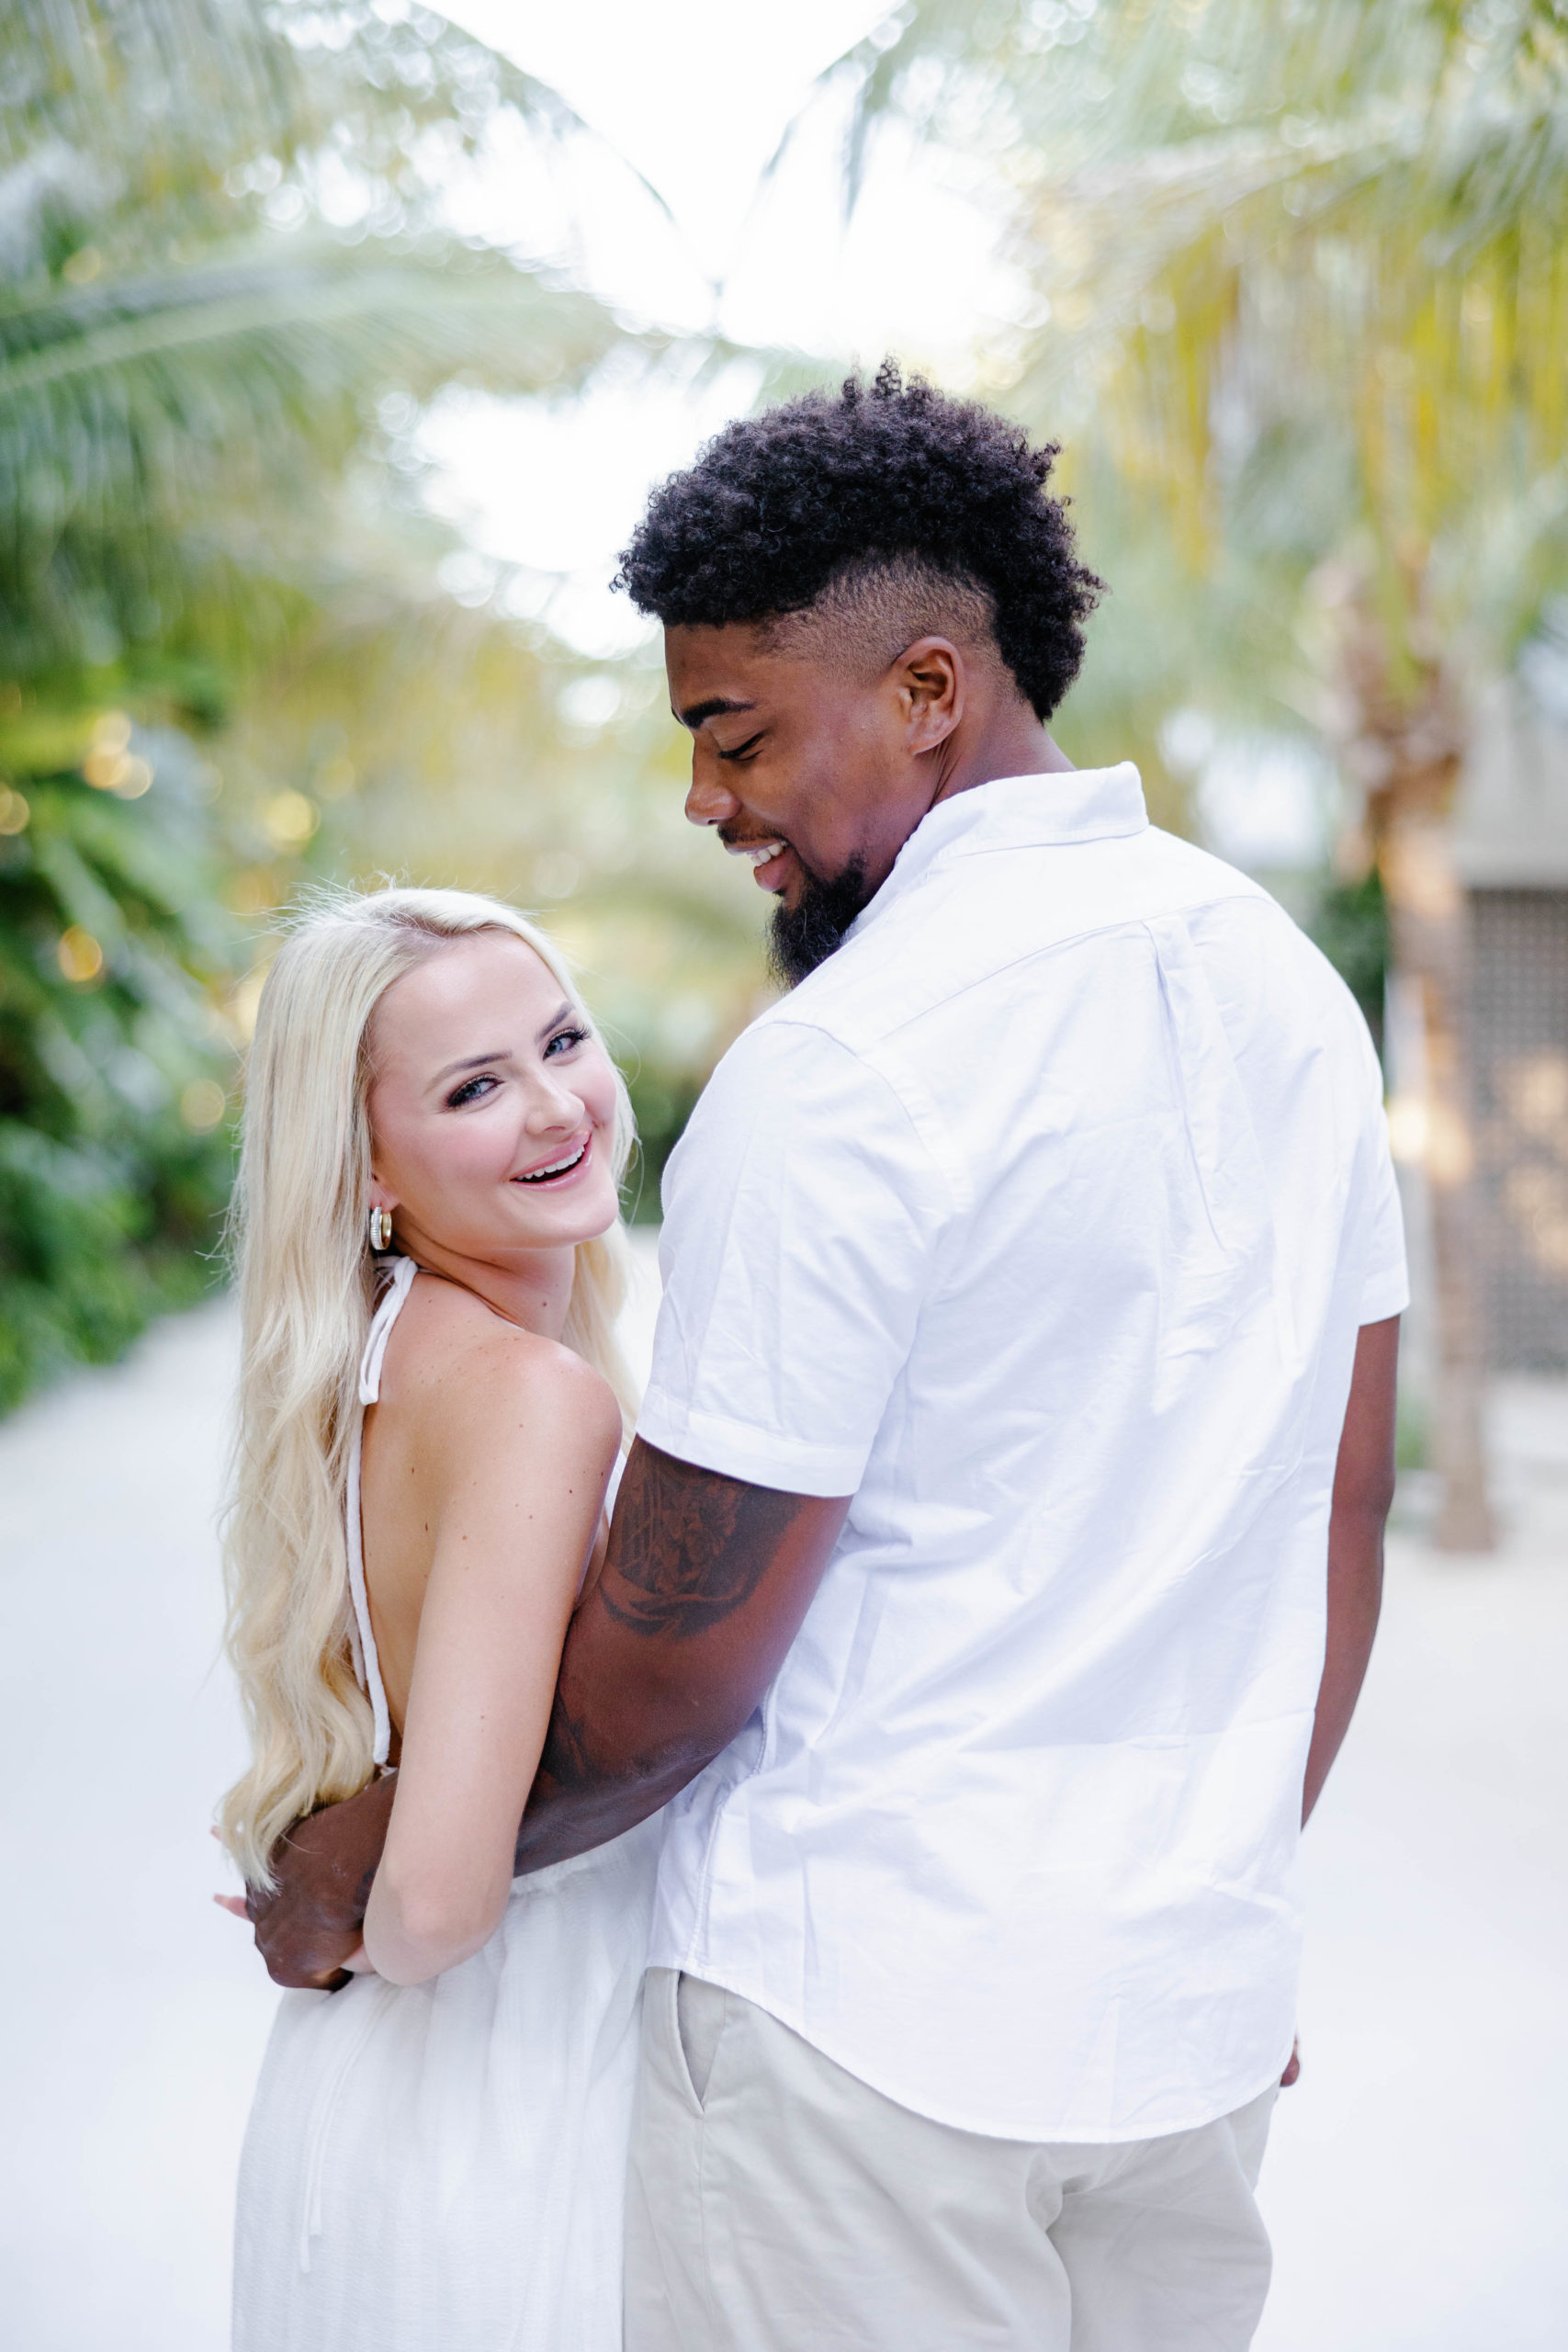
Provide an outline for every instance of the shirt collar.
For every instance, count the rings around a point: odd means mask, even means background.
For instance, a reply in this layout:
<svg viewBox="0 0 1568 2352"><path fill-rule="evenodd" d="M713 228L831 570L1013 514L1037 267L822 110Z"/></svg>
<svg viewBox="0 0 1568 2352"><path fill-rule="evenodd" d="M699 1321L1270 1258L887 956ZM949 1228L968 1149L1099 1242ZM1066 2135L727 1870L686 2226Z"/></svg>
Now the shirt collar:
<svg viewBox="0 0 1568 2352"><path fill-rule="evenodd" d="M852 937L941 862L952 857L1016 849L1065 845L1133 835L1148 828L1149 820L1136 765L1127 761L1109 768L1043 774L989 781L935 804L905 842L886 880L850 929Z"/></svg>

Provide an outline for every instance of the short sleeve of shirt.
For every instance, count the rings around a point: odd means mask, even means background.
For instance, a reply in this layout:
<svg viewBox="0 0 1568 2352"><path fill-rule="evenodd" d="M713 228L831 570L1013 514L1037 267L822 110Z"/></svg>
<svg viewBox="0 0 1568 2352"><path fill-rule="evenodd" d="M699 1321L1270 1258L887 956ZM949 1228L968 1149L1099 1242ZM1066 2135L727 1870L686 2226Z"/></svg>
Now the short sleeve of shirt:
<svg viewBox="0 0 1568 2352"><path fill-rule="evenodd" d="M1363 1325L1386 1319L1409 1308L1410 1300L1403 1214L1382 1097L1382 1081L1374 1053L1368 1038L1369 1083L1374 1091L1370 1108L1371 1135L1363 1161L1362 1220L1364 1235L1364 1272L1359 1321Z"/></svg>
<svg viewBox="0 0 1568 2352"><path fill-rule="evenodd" d="M927 1147L890 1083L827 1033L801 1023L765 1021L740 1039L720 1065L665 1173L662 1263L666 1283L638 1434L673 1456L763 1487L823 1497L853 1494L910 1346L946 1209L945 1190Z"/></svg>

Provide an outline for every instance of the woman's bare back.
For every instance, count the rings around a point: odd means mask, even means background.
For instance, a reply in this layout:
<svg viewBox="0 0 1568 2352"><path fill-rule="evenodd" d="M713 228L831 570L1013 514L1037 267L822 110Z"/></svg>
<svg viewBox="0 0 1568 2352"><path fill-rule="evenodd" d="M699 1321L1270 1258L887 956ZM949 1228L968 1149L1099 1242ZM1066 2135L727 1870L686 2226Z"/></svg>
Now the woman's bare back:
<svg viewBox="0 0 1568 2352"><path fill-rule="evenodd" d="M456 1283L423 1273L416 1278L388 1342L378 1402L365 1411L361 1478L361 1522L367 1590L393 1735L392 1760L397 1760L416 1654L419 1629L443 1510L449 1506L455 1453L468 1453L474 1418L504 1418L497 1405L518 1389L563 1379L580 1393L591 1384L608 1397L608 1386L570 1351L513 1324Z"/></svg>

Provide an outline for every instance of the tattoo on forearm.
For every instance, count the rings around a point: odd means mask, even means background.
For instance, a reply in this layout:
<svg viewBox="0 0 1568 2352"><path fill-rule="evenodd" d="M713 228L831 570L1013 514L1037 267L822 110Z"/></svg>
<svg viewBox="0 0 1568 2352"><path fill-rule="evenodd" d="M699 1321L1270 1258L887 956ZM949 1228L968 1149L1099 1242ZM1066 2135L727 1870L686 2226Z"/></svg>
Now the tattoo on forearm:
<svg viewBox="0 0 1568 2352"><path fill-rule="evenodd" d="M521 1873L615 1836L681 1788L727 1740L750 1703L744 1641L739 1668L720 1657L703 1672L716 1678L716 1704L696 1712L657 1702L646 1722L634 1708L629 1722L599 1657L585 1667L582 1650L595 1651L594 1623L674 1645L710 1631L741 1610L777 1568L793 1564L801 1544L802 1498L695 1468L638 1441L617 1501L605 1567L568 1640L541 1763L518 1838L515 1867ZM654 1685L664 1672L682 1670L654 1659Z"/></svg>
<svg viewBox="0 0 1568 2352"><path fill-rule="evenodd" d="M796 1498L718 1476L644 1447L616 1510L609 1561L599 1590L604 1605L615 1622L639 1632L680 1640L706 1631L746 1602L766 1575L790 1527Z"/></svg>
<svg viewBox="0 0 1568 2352"><path fill-rule="evenodd" d="M579 1719L574 1718L558 1689L541 1757L541 1772L560 1789L579 1789L596 1784L602 1777L596 1770Z"/></svg>

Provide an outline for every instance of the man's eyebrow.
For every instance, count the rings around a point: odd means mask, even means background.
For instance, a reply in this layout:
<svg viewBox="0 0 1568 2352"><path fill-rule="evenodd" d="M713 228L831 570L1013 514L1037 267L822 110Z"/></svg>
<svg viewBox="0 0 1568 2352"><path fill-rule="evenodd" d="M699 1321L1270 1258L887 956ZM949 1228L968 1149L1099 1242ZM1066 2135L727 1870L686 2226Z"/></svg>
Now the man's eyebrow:
<svg viewBox="0 0 1568 2352"><path fill-rule="evenodd" d="M682 711L671 710L679 722L692 731L696 731L710 718L719 715L753 710L757 706L751 701L713 696L694 705Z"/></svg>

